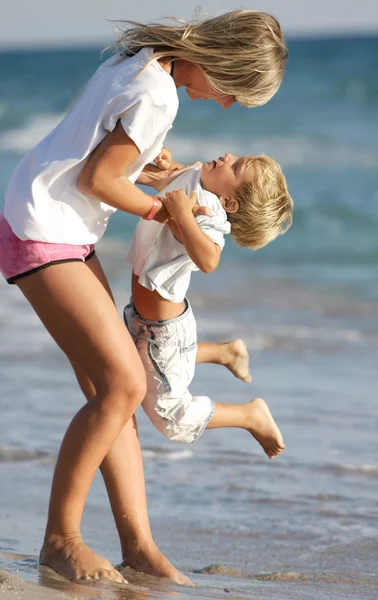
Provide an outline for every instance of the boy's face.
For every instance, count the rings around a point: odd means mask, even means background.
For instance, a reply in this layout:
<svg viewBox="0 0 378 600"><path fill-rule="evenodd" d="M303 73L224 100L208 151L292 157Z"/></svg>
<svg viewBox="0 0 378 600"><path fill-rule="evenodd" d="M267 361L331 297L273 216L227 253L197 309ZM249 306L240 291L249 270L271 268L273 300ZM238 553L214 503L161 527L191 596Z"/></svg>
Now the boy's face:
<svg viewBox="0 0 378 600"><path fill-rule="evenodd" d="M224 157L219 157L218 160L204 163L201 172L201 181L204 188L218 196L223 206L225 206L225 201L233 198L235 190L243 183L252 181L254 177L254 170L253 163L250 156L236 157L227 152Z"/></svg>

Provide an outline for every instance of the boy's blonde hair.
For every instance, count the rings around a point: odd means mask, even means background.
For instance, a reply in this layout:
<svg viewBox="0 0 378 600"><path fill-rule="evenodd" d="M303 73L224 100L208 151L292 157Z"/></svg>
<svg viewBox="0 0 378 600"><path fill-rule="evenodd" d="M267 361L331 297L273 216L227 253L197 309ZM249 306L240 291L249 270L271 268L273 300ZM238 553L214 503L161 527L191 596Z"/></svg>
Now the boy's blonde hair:
<svg viewBox="0 0 378 600"><path fill-rule="evenodd" d="M155 51L152 60L166 57L185 60L198 65L202 70L206 79L214 91L222 95L231 95L241 104L251 107L263 105L276 93L282 81L288 52L279 23L274 17L266 13L242 8L213 18L206 18L193 23L177 20L175 25L155 24L143 24L131 21L115 21L116 25L122 31L117 43L121 59L136 54L142 47L153 47Z"/></svg>
<svg viewBox="0 0 378 600"><path fill-rule="evenodd" d="M228 219L231 225L231 235L239 246L256 250L263 247L287 231L292 223L292 219L294 203L289 193L286 181L280 166L276 161L264 155L250 157L245 166L253 165L254 171L253 181L241 184L235 191L234 198L238 201L239 209L236 213L228 213Z"/></svg>

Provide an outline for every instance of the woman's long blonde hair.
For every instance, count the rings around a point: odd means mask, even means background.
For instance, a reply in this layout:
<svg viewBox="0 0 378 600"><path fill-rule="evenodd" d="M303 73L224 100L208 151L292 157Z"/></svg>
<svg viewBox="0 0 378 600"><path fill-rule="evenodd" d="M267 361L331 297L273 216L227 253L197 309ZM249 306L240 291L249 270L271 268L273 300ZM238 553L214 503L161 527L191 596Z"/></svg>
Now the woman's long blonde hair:
<svg viewBox="0 0 378 600"><path fill-rule="evenodd" d="M119 21L115 22L121 33L117 43L117 50L121 59L136 54L142 47L154 47L153 60L168 57L185 60L200 66L206 79L217 94L234 96L236 101L250 107L264 105L275 93L281 85L288 53L280 25L274 17L263 12L246 9L240 9L212 18L204 18L191 24L177 19L173 25L161 24L143 24L132 21Z"/></svg>

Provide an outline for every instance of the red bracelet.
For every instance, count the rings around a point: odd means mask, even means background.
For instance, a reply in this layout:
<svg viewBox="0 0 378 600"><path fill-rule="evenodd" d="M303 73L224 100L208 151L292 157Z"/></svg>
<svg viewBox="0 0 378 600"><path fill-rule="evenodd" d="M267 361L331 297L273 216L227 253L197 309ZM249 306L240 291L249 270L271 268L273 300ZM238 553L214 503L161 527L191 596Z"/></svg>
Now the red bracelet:
<svg viewBox="0 0 378 600"><path fill-rule="evenodd" d="M159 199L155 196L151 196L153 200L153 203L150 210L147 215L142 218L145 220L152 220L158 211L161 207L161 203Z"/></svg>

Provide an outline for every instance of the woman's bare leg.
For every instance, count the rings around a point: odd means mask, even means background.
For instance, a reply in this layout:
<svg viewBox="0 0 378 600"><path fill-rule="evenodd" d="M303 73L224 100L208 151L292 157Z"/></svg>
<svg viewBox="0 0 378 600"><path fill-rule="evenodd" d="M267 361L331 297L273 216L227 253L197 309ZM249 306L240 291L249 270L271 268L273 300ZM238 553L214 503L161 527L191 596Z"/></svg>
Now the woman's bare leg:
<svg viewBox="0 0 378 600"><path fill-rule="evenodd" d="M252 379L249 369L249 355L245 343L240 339L222 343L218 343L198 342L197 351L196 363L210 363L222 365L229 369L236 377L249 384Z"/></svg>
<svg viewBox="0 0 378 600"><path fill-rule="evenodd" d="M71 262L52 266L19 280L18 285L60 348L87 373L96 390L96 396L80 409L71 422L64 437L58 457L53 480L44 545L41 552L41 562L71 580L106 578L118 581L124 581L120 574L105 560L90 550L82 541L80 528L83 509L90 486L97 470L124 427L143 399L146 389L144 369L132 340L107 292L85 263Z"/></svg>
<svg viewBox="0 0 378 600"><path fill-rule="evenodd" d="M166 577L178 583L185 585L191 585L189 578L179 572L160 551L153 540L148 517L143 464L136 422L135 418L126 425L102 464L101 468L109 496L121 543L124 564L130 566L138 571L162 577ZM132 457L125 466L125 456Z"/></svg>
<svg viewBox="0 0 378 600"><path fill-rule="evenodd" d="M241 428L247 430L260 444L270 459L282 453L285 447L281 433L273 418L265 401L260 398L256 398L245 404L227 404L215 403L215 411L206 429L211 429L229 427Z"/></svg>
<svg viewBox="0 0 378 600"><path fill-rule="evenodd" d="M100 467L106 486L121 543L122 555L124 563L139 571L163 577L169 578L178 583L187 585L191 583L189 579L178 571L158 549L153 539L150 527L148 515L143 464L136 420L134 415L125 426L105 458ZM95 395L95 388L84 370L75 362L71 361L80 386L87 400L91 400ZM95 255L87 264L113 299L111 289L98 259Z"/></svg>
<svg viewBox="0 0 378 600"><path fill-rule="evenodd" d="M191 585L190 579L178 571L160 551L153 540L148 515L145 485L143 463L135 415L125 426L105 458L100 467L107 490L120 540L123 562L138 571L170 579L180 584ZM76 375L83 390L90 390L91 384L84 372L73 363Z"/></svg>

